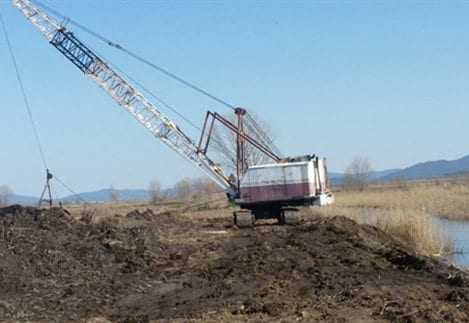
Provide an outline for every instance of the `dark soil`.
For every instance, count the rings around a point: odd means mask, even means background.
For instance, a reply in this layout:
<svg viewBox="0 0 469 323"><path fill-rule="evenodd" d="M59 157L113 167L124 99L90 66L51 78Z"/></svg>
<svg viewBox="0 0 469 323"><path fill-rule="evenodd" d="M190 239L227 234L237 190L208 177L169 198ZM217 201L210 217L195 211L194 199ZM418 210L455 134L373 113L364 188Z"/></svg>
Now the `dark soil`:
<svg viewBox="0 0 469 323"><path fill-rule="evenodd" d="M0 321L68 322L100 317L119 322L140 322L196 319L220 321L229 319L262 321L403 322L469 322L469 276L460 270L429 258L417 256L384 233L370 226L359 225L343 217L306 219L298 226L259 225L254 229L239 229L225 226L230 222L229 211L219 210L220 218L191 218L175 214L134 211L124 216L97 224L73 219L64 209L41 210L16 206L0 210Z"/></svg>

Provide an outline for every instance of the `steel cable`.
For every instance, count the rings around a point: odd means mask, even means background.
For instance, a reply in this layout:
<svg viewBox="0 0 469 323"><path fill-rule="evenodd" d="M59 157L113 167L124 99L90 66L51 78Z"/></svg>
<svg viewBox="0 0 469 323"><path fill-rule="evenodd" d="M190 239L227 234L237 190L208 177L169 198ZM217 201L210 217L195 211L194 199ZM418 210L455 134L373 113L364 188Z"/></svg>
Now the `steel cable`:
<svg viewBox="0 0 469 323"><path fill-rule="evenodd" d="M45 169L49 169L46 158L44 150L39 134L38 128L35 121L33 117L32 111L26 91L18 66L16 57L14 53L13 48L10 41L6 25L1 12L0 13L0 21L7 45L9 51L16 75L16 78L18 82L22 96L25 107L26 107L28 118L30 122L34 135L37 145L41 160ZM74 192L71 188L58 178L54 175L55 180L73 194L77 196L82 202L87 203L80 196L80 195Z"/></svg>
<svg viewBox="0 0 469 323"><path fill-rule="evenodd" d="M63 19L65 22L69 22L82 30L92 36L100 40L108 45L121 51L150 67L169 77L194 90L231 109L235 110L235 106L216 96L212 94L198 86L188 81L164 68L133 52L127 49L121 45L117 43L112 41L100 34L94 31L72 19L70 17L66 16L44 4L38 1L33 1L38 5L44 9Z"/></svg>
<svg viewBox="0 0 469 323"><path fill-rule="evenodd" d="M94 31L89 28L39 1L33 1L39 6L64 20L65 25L68 22L108 45L123 52L137 60L194 90L227 107L235 111L235 106L216 96L162 67L135 53L131 51L119 44ZM164 106L176 114L191 126L196 129L201 130L200 128L173 107L168 104L149 90L139 82L133 79L120 69L116 67L123 74L138 85L143 90L154 98ZM273 141L251 116L248 113L247 117L257 131L256 132L261 141L278 155L281 155L280 150L275 145Z"/></svg>
<svg viewBox="0 0 469 323"><path fill-rule="evenodd" d="M48 168L44 151L39 135L38 129L33 117L30 104L26 92L19 70L16 58L14 54L12 46L9 37L8 32L2 15L0 11L0 20L5 38L13 64L15 70L16 76L20 89L25 107L26 107L27 112L36 141L40 155L41 159L45 169Z"/></svg>
<svg viewBox="0 0 469 323"><path fill-rule="evenodd" d="M56 176L54 176L55 180L71 193L72 193L74 197L75 197L83 203L85 204L88 202L82 198L80 194L77 193L66 184L61 179Z"/></svg>

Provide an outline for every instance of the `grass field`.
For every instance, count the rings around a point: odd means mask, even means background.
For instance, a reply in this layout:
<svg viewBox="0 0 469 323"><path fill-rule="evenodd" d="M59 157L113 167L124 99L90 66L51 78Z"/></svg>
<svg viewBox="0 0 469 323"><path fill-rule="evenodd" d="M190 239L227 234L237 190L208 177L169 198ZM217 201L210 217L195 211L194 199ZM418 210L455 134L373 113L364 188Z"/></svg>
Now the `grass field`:
<svg viewBox="0 0 469 323"><path fill-rule="evenodd" d="M435 181L431 182L403 182L399 184L381 185L371 186L366 190L362 192L344 190L336 192L337 204L342 207L361 208L390 209L399 209L413 211L424 212L430 215L451 219L469 219L469 182Z"/></svg>
<svg viewBox="0 0 469 323"><path fill-rule="evenodd" d="M345 190L339 188L335 191L336 203L330 207L312 210L313 213L325 216L334 216L339 215L351 218L360 223L370 224L376 226L412 247L416 252L427 255L444 255L453 252L453 247L449 239L441 229L433 223L433 217L463 220L469 220L469 184L462 181L432 181L430 182L403 182L384 185L371 185L363 191Z"/></svg>

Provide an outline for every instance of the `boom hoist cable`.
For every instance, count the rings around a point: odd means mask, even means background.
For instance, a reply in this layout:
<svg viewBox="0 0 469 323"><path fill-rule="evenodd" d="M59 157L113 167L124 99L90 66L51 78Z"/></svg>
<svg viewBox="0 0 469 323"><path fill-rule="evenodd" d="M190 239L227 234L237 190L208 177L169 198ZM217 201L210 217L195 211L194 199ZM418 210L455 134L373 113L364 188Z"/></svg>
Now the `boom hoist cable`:
<svg viewBox="0 0 469 323"><path fill-rule="evenodd" d="M42 164L45 169L46 176L45 179L45 184L38 202L38 206L41 207L43 203L48 204L51 208L53 204L53 198L51 188L51 181L55 176L50 172L46 158L42 142L40 138L38 128L33 116L27 93L19 70L17 60L12 47L4 19L0 10L0 21L5 39L16 75L23 101L34 136ZM81 197L72 190L62 181L55 177L55 178L62 186L75 195L83 202L85 202Z"/></svg>
<svg viewBox="0 0 469 323"><path fill-rule="evenodd" d="M121 51L148 66L183 84L188 87L235 111L235 106L221 99L192 83L178 76L164 68L153 63L139 55L127 49L116 42L112 41L100 34L94 31L89 28L39 1L33 1L34 3L58 17L62 19L64 25L70 23L100 41L113 48ZM167 109L171 111L193 128L199 131L203 130L191 120L180 112L173 106L157 95L142 83L114 64L107 60L108 64L134 83L143 91L153 98ZM102 54L93 49L99 56L105 58ZM217 139L211 139L215 141Z"/></svg>
<svg viewBox="0 0 469 323"><path fill-rule="evenodd" d="M142 63L201 94L230 109L236 111L236 106L220 98L189 81L154 63L140 55L118 43L89 28L52 8L36 0L35 3L39 6L55 15L63 20L65 24L69 23L80 29L109 46L120 51ZM253 125L250 127L256 129L253 132L260 141L279 155L281 155L280 150L275 146L274 142L264 130L249 113L245 114L249 123ZM134 80L132 80L144 90L160 102L164 106L174 112L191 126L200 130L200 128L194 125L194 123L189 120L180 113L156 96L143 86Z"/></svg>
<svg viewBox="0 0 469 323"><path fill-rule="evenodd" d="M235 110L235 105L231 104L224 100L212 94L191 82L188 81L164 68L158 65L128 49L118 43L113 41L94 31L80 23L44 4L39 1L32 1L39 6L58 17L63 19L64 23L69 23L73 25L99 40L103 42L109 46L119 50L139 61L188 87L206 96L230 109Z"/></svg>
<svg viewBox="0 0 469 323"><path fill-rule="evenodd" d="M70 23L90 35L110 46L123 52L144 64L160 72L178 82L200 93L232 110L237 109L234 105L212 94L191 82L190 82L162 67L126 48L118 43L111 40L85 26L65 15L38 1L33 1L34 3L52 13L56 16L62 19L66 23Z"/></svg>

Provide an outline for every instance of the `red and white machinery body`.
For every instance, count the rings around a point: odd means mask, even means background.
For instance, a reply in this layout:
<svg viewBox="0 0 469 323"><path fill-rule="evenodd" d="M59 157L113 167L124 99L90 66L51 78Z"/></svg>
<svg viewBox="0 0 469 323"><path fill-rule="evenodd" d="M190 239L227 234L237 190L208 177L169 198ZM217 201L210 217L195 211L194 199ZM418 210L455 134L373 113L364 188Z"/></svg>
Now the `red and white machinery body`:
<svg viewBox="0 0 469 323"><path fill-rule="evenodd" d="M333 196L329 193L326 160L322 158L312 157L301 157L299 161L288 161L271 164L251 166L242 178L240 184L240 194L238 203L245 206L262 203L280 203L290 205L327 205L333 203Z"/></svg>

